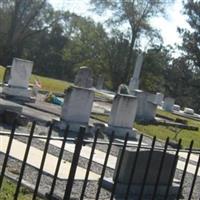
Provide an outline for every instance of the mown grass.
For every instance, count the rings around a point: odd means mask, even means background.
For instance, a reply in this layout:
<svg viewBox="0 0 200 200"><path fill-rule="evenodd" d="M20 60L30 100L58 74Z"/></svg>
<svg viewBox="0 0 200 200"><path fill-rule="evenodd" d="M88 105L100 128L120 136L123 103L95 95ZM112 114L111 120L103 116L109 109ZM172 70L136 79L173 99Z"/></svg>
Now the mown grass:
<svg viewBox="0 0 200 200"><path fill-rule="evenodd" d="M54 92L64 92L64 90L68 88L68 87L73 84L66 81L59 80L51 78L49 78L45 77L32 74L31 78L30 83L34 84L35 82L35 80L39 80L39 81L41 84L43 90L46 90Z"/></svg>
<svg viewBox="0 0 200 200"><path fill-rule="evenodd" d="M182 141L182 146L185 148L189 147L191 140L194 140L194 147L196 148L200 148L200 122L193 120L177 116L171 113L165 111L159 110L156 112L165 116L173 118L173 119L180 118L188 120L188 125L199 127L199 131L195 131L177 128L175 128L171 126L155 125L151 124L147 125L140 124L135 122L133 126L135 128L140 132L148 135L153 137L154 136L162 140L165 140L168 136L171 140L175 141L178 141L181 137ZM108 121L108 116L104 115L92 114L92 117L99 120L107 123Z"/></svg>
<svg viewBox="0 0 200 200"><path fill-rule="evenodd" d="M5 178L3 182L2 191L1 189L0 196L0 200L13 200L14 192L15 194L16 185L15 183ZM24 187L21 187L21 188L18 199L23 200L28 200L32 199L32 194L30 190ZM39 198L37 198L37 200L42 200Z"/></svg>
<svg viewBox="0 0 200 200"><path fill-rule="evenodd" d="M32 74L30 81L30 83L34 84L36 79L37 80L41 83L42 88L41 89L50 91L55 92L64 92L64 90L68 88L68 87L73 84L66 81L59 80L51 78L49 78L37 75ZM4 67L0 66L0 81L4 80L3 79L3 76L5 69Z"/></svg>

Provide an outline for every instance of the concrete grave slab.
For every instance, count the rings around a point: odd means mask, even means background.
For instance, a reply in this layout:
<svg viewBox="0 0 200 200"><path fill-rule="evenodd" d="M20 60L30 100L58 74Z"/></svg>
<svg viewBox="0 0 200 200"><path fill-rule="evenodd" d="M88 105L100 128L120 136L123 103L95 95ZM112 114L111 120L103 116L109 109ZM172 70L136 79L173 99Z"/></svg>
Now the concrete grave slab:
<svg viewBox="0 0 200 200"><path fill-rule="evenodd" d="M23 160L24 153L26 148L26 144L15 139L14 138L11 149L10 156L21 161ZM42 159L43 151L40 150L34 147L30 147L30 151L28 157L27 163L30 165L39 169L41 160ZM46 161L45 159L44 171L49 174L54 175L58 158L50 154L47 154ZM71 163L67 161L63 160L62 159L58 175L58 178L63 179L67 179L70 171ZM4 153L6 152L6 150L9 138L8 136L0 136L0 151ZM78 167L77 166L77 171L75 177L76 179L80 180L84 180L86 171L84 168ZM98 180L100 176L96 173L90 172L89 176L89 180Z"/></svg>

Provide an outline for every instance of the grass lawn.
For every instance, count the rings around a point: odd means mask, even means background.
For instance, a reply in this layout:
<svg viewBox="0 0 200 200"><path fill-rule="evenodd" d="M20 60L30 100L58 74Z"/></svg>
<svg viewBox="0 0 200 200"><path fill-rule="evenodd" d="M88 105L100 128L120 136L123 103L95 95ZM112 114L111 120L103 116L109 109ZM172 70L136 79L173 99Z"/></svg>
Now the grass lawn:
<svg viewBox="0 0 200 200"><path fill-rule="evenodd" d="M66 81L58 80L51 78L49 78L45 77L32 74L30 81L33 85L35 80L39 80L42 86L42 89L54 92L64 92L65 89L71 85L72 85L72 84ZM0 81L4 80L3 79L3 76L5 69L4 67L0 66Z"/></svg>
<svg viewBox="0 0 200 200"><path fill-rule="evenodd" d="M178 141L180 137L181 138L183 147L187 148L192 140L194 140L194 147L196 148L200 148L200 122L194 120L188 119L188 125L195 126L199 127L199 131L194 131L183 129L182 130L178 128L168 127L160 125L144 125L136 123L134 123L134 129L135 127L138 131L151 136L155 136L160 139L163 140L165 140L168 136L171 140ZM182 117L180 117L168 112L160 110L157 110L157 113L173 118L173 119L180 118L185 119ZM104 115L92 114L93 115L91 116L104 122L108 122L108 116ZM175 138L176 132L179 132L177 136L177 138Z"/></svg>
<svg viewBox="0 0 200 200"><path fill-rule="evenodd" d="M0 200L13 200L13 196L15 192L16 186L17 185L13 182L5 178L3 184L2 189L0 193ZM18 199L21 200L28 200L32 199L32 194L30 190L26 188L22 187L21 188L20 193ZM42 200L39 198L37 198L37 200Z"/></svg>
<svg viewBox="0 0 200 200"><path fill-rule="evenodd" d="M68 88L68 87L73 84L66 81L59 80L51 78L49 78L45 77L32 74L31 78L30 83L34 84L34 83L35 80L39 80L42 86L42 89L54 92L64 92L64 90Z"/></svg>

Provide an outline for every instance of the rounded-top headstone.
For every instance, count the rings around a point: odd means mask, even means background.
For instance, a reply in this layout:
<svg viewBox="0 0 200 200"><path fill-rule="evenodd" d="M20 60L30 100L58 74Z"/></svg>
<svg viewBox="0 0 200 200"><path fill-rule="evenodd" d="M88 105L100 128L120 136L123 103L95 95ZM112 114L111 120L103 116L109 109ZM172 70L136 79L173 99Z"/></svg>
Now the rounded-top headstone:
<svg viewBox="0 0 200 200"><path fill-rule="evenodd" d="M83 67L80 67L77 74L76 75L75 79L74 84L80 87L91 88L93 85L93 77L92 79L93 75L92 70L86 66L81 66Z"/></svg>

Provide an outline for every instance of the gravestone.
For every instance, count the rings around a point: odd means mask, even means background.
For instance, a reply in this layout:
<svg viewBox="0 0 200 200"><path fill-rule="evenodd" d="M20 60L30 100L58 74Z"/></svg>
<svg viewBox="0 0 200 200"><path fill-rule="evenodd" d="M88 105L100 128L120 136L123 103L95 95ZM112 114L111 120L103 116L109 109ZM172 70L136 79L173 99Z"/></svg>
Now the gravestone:
<svg viewBox="0 0 200 200"><path fill-rule="evenodd" d="M186 108L188 107L184 108L184 113L192 115L194 115L194 110L190 108Z"/></svg>
<svg viewBox="0 0 200 200"><path fill-rule="evenodd" d="M139 89L139 79L142 66L144 58L143 54L139 54L136 61L133 75L129 83L129 88L131 95L134 91L135 90Z"/></svg>
<svg viewBox="0 0 200 200"><path fill-rule="evenodd" d="M180 105L174 104L173 106L173 110L176 111L180 111L181 107L180 109Z"/></svg>
<svg viewBox="0 0 200 200"><path fill-rule="evenodd" d="M112 106L111 113L109 119L108 126L106 130L107 134L111 134L113 130L115 132L115 136L120 138L124 138L127 132L129 132L131 138L135 139L136 137L136 130L132 128L135 118L135 116L137 108L137 98L134 96L122 94L117 94L114 98Z"/></svg>
<svg viewBox="0 0 200 200"><path fill-rule="evenodd" d="M80 87L87 88L91 88L93 85L93 80L92 75L93 77L92 71L91 69L85 66L84 66L80 67L80 68L77 74L76 75L74 83L75 85Z"/></svg>
<svg viewBox="0 0 200 200"><path fill-rule="evenodd" d="M79 131L80 126L84 126L88 127L89 123L90 114L92 109L93 99L94 101L94 93L95 92L90 89L73 86L74 87L71 87L67 90L65 92L64 102L62 107L61 116L61 123L62 121L61 127L65 128L67 126L65 125L70 125L70 130L73 131Z"/></svg>
<svg viewBox="0 0 200 200"><path fill-rule="evenodd" d="M96 88L96 89L100 90L103 89L104 79L103 75L99 75L97 79Z"/></svg>
<svg viewBox="0 0 200 200"><path fill-rule="evenodd" d="M149 167L144 189L144 194L153 195L154 187L156 183L163 154L163 152L158 150L153 150L152 157L150 163L148 163L149 153L150 155L150 150L145 150L143 149L138 152L138 156L137 161L135 167L134 175L132 179L131 186L131 194L139 194L141 188L143 183L143 179L145 175L147 165L149 164ZM135 160L137 149L133 149L127 148L125 151L121 165L119 166L119 162L122 150L120 149L113 177L113 180L107 179L104 180L103 186L108 189L112 187L116 179L118 167L120 168L119 175L117 180L117 184L116 193L121 195L125 195L129 181L133 165ZM159 180L158 189L157 194L164 195L169 183L170 189L170 194L177 194L179 186L179 181L173 182L173 178L175 174L176 166L178 159L178 155L176 158L174 154L168 153L165 154L165 158L163 162L163 165ZM173 164L175 160L175 165Z"/></svg>
<svg viewBox="0 0 200 200"><path fill-rule="evenodd" d="M147 123L155 121L156 110L157 108L156 96L157 95L146 92L145 92L141 90L135 90L135 95L138 99L138 105L136 115L136 121L138 122L142 122Z"/></svg>
<svg viewBox="0 0 200 200"><path fill-rule="evenodd" d="M162 104L162 102L164 98L164 94L158 92L156 93L155 102L156 104L161 106Z"/></svg>
<svg viewBox="0 0 200 200"><path fill-rule="evenodd" d="M24 60L18 58L14 58L13 61L12 66L10 71L10 75L7 84L4 84L3 91L3 93L9 96L12 96L24 98L30 98L31 96L31 90L29 87L29 80L32 73L33 62L32 61Z"/></svg>
<svg viewBox="0 0 200 200"><path fill-rule="evenodd" d="M166 97L164 100L163 108L165 111L172 112L173 111L173 107L175 102L175 99L170 97Z"/></svg>

